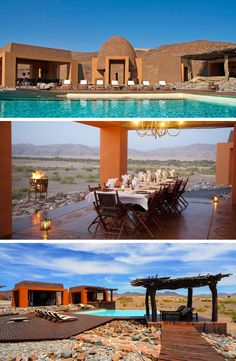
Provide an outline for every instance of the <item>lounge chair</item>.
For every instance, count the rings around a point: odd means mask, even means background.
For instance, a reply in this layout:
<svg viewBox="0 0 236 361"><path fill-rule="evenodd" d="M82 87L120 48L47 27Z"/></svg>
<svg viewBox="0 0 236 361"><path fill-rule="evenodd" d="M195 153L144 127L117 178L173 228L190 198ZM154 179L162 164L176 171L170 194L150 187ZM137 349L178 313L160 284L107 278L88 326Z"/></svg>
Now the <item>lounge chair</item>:
<svg viewBox="0 0 236 361"><path fill-rule="evenodd" d="M58 322L74 321L77 320L77 317L64 315L60 314L56 312L52 313L54 314Z"/></svg>
<svg viewBox="0 0 236 361"><path fill-rule="evenodd" d="M148 90L153 90L153 84L152 86L149 80L144 80L142 83L142 88L146 89L146 90L150 89Z"/></svg>
<svg viewBox="0 0 236 361"><path fill-rule="evenodd" d="M128 80L127 84L127 88L130 89L136 89L137 88L133 80Z"/></svg>
<svg viewBox="0 0 236 361"><path fill-rule="evenodd" d="M65 89L72 89L72 83L70 79L65 79L63 82L62 88Z"/></svg>
<svg viewBox="0 0 236 361"><path fill-rule="evenodd" d="M167 84L165 80L160 80L159 83L159 89L166 90L176 90L176 88Z"/></svg>
<svg viewBox="0 0 236 361"><path fill-rule="evenodd" d="M97 79L96 82L96 89L104 89L105 88L104 85L104 81L101 79Z"/></svg>
<svg viewBox="0 0 236 361"><path fill-rule="evenodd" d="M191 307L187 307L182 305L175 311L160 311L161 320L164 321L170 320L181 321L192 321L195 319L197 323L198 321L198 313L193 313L193 309Z"/></svg>
<svg viewBox="0 0 236 361"><path fill-rule="evenodd" d="M88 81L84 79L82 79L81 81L80 79L79 88L80 89L87 89L88 87Z"/></svg>
<svg viewBox="0 0 236 361"><path fill-rule="evenodd" d="M112 80L111 83L112 88L119 89L120 89L120 84L119 86L118 80Z"/></svg>

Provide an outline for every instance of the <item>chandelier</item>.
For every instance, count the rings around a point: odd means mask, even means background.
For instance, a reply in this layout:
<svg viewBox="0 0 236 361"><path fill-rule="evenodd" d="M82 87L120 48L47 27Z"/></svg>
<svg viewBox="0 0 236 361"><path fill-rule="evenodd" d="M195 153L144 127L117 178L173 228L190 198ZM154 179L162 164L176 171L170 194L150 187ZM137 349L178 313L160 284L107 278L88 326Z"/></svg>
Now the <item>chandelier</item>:
<svg viewBox="0 0 236 361"><path fill-rule="evenodd" d="M166 135L168 135L174 137L180 134L184 121L141 121L137 120L139 121L132 121L135 123L136 129L137 134L141 137L148 136L154 136L156 140L158 137L160 138Z"/></svg>

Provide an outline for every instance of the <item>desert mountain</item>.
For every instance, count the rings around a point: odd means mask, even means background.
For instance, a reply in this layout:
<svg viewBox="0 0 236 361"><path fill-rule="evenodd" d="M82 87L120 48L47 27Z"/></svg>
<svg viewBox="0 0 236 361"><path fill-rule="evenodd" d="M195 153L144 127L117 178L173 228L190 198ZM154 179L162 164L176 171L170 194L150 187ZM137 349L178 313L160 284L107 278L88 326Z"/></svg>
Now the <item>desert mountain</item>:
<svg viewBox="0 0 236 361"><path fill-rule="evenodd" d="M70 158L78 158L99 159L99 147L91 147L79 144L60 144L44 145L22 144L14 144L12 150L13 156L24 157L39 157L53 158L57 157ZM215 145L209 144L193 144L193 145L177 147L160 148L148 151L138 151L130 148L128 154L129 159L140 160L186 160L190 161L197 160L215 160L216 153L216 149Z"/></svg>

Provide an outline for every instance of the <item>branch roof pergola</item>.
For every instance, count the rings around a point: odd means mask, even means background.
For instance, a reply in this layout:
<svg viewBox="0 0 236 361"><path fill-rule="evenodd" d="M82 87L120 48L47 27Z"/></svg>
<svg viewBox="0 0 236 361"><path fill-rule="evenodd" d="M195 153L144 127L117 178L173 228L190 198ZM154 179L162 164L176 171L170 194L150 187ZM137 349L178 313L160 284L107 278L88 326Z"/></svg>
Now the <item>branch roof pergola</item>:
<svg viewBox="0 0 236 361"><path fill-rule="evenodd" d="M226 57L227 57L231 58L236 57L236 47L231 47L225 49L207 52L206 53L190 54L182 56L181 59L182 60L186 59L187 60L212 60L223 59Z"/></svg>
<svg viewBox="0 0 236 361"><path fill-rule="evenodd" d="M212 321L217 321L218 316L217 301L217 283L222 279L231 275L230 273L226 274L218 273L220 274L213 275L209 274L205 275L200 275L189 277L176 278L166 277L159 278L157 274L155 277L151 277L140 279L136 279L131 281L131 285L135 287L142 287L146 288L146 312L149 316L149 296L151 297L152 313L152 321L157 321L156 307L156 303L155 298L157 290L175 290L184 288L188 289L188 307L192 307L192 289L200 287L209 286L212 293Z"/></svg>
<svg viewBox="0 0 236 361"><path fill-rule="evenodd" d="M153 287L157 290L162 290L166 289L173 290L184 288L190 288L188 287L194 288L208 286L214 283L219 282L222 278L231 276L228 274L220 274L214 275L206 274L208 275L201 275L189 277L179 278L164 277L164 278L151 277L143 279L138 279L131 281L131 285L135 287L143 287L147 288L149 287Z"/></svg>

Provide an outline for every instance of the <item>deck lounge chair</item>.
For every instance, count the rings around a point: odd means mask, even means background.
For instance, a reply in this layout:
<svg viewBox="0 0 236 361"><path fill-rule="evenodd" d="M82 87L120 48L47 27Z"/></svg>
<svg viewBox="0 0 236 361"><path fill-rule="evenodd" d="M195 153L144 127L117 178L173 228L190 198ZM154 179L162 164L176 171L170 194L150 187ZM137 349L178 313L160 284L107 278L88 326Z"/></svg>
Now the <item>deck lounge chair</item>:
<svg viewBox="0 0 236 361"><path fill-rule="evenodd" d="M53 313L57 319L58 322L60 322L73 321L77 320L77 317L64 315L60 314L56 312Z"/></svg>
<svg viewBox="0 0 236 361"><path fill-rule="evenodd" d="M97 79L96 82L96 87L95 85L96 89L104 89L105 88L104 85L104 81L101 79Z"/></svg>
<svg viewBox="0 0 236 361"><path fill-rule="evenodd" d="M194 321L194 318L198 323L198 313L193 313L193 309L191 307L187 307L182 305L178 307L179 308L175 311L160 311L160 316L162 321L168 321L166 320L172 321L170 320L177 321L190 321L188 322Z"/></svg>
<svg viewBox="0 0 236 361"><path fill-rule="evenodd" d="M72 83L70 79L65 79L63 82L62 88L65 89L72 89Z"/></svg>
<svg viewBox="0 0 236 361"><path fill-rule="evenodd" d="M111 83L112 88L116 89L120 89L120 84L119 86L118 80L112 80Z"/></svg>
<svg viewBox="0 0 236 361"><path fill-rule="evenodd" d="M128 80L127 83L127 88L130 89L136 89L137 88L134 82L134 80Z"/></svg>
<svg viewBox="0 0 236 361"><path fill-rule="evenodd" d="M159 89L162 90L176 90L176 88L172 86L167 84L165 80L160 80L159 83Z"/></svg>
<svg viewBox="0 0 236 361"><path fill-rule="evenodd" d="M79 88L80 89L87 89L88 87L88 81L84 79L82 79L81 81L80 79Z"/></svg>

